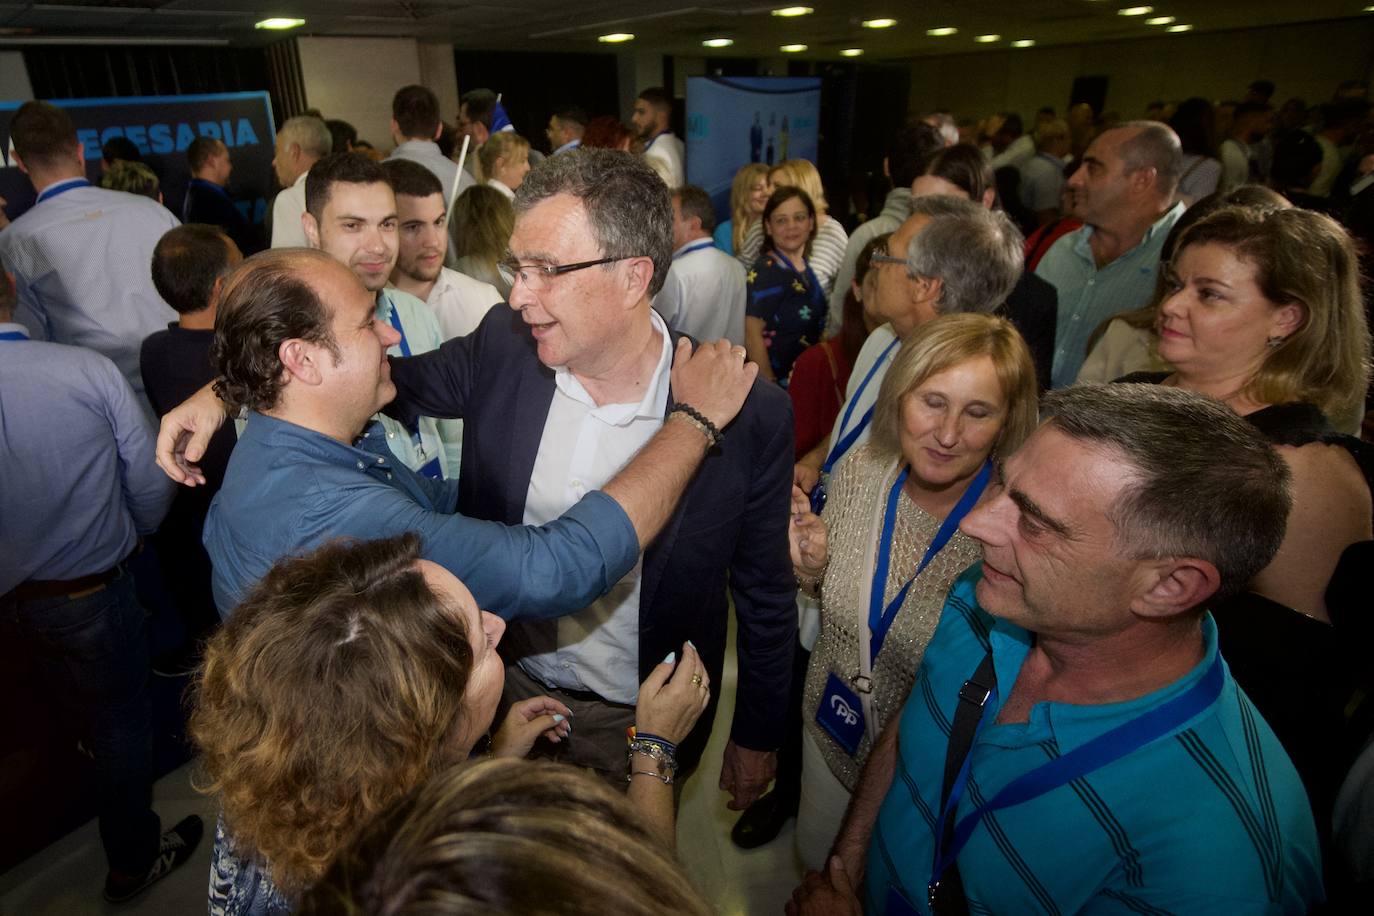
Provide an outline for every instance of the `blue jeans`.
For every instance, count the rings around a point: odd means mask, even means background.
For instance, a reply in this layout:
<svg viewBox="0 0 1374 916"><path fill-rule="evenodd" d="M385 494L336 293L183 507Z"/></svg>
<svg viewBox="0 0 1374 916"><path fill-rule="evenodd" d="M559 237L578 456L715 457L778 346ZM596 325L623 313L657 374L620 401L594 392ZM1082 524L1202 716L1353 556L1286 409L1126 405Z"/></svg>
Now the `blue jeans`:
<svg viewBox="0 0 1374 916"><path fill-rule="evenodd" d="M144 610L135 597L133 579L123 571L105 589L77 598L50 598L19 601L7 598L0 616L31 651L43 686L59 700L83 731L95 760L100 794L99 831L110 869L132 876L148 871L159 850L160 820L151 808L152 760L151 706L148 681L150 666Z"/></svg>

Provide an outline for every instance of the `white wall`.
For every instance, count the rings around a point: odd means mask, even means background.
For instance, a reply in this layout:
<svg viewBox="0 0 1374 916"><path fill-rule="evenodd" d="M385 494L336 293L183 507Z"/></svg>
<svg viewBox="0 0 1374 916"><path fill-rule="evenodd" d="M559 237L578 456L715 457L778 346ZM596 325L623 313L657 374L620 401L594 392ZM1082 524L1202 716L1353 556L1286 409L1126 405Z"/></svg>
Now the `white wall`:
<svg viewBox="0 0 1374 916"><path fill-rule="evenodd" d="M1338 83L1346 79L1368 79L1374 71L1374 20L1369 18L1219 33L1166 35L1156 38L1056 48L1042 48L918 59L911 64L910 110L917 114L944 107L959 116L978 116L1000 110L1018 111L1027 119L1042 105L1051 104L1063 115L1075 76L1108 76L1106 108L1127 118L1139 117L1151 100L1177 101L1196 94L1217 101L1241 97L1250 81L1264 77L1276 82L1275 106L1296 95L1311 104L1329 99Z"/></svg>
<svg viewBox="0 0 1374 916"><path fill-rule="evenodd" d="M420 42L417 47L420 72L420 83L435 93L439 103L441 117L450 123L456 121L459 103L459 95L456 77L454 50L451 43Z"/></svg>
<svg viewBox="0 0 1374 916"><path fill-rule="evenodd" d="M22 52L16 51L0 51L0 101L27 101L33 98L31 85L24 62Z"/></svg>
<svg viewBox="0 0 1374 916"><path fill-rule="evenodd" d="M617 63L621 117L624 122L628 124L638 94L645 89L663 85L664 55L654 52L624 51L617 54Z"/></svg>
<svg viewBox="0 0 1374 916"><path fill-rule="evenodd" d="M389 128L392 96L403 86L422 82L419 52L415 39L299 37L297 41L308 107L320 109L325 118L340 118L354 125L362 137L379 149L388 150L392 145ZM457 104L441 111L447 117L453 117Z"/></svg>

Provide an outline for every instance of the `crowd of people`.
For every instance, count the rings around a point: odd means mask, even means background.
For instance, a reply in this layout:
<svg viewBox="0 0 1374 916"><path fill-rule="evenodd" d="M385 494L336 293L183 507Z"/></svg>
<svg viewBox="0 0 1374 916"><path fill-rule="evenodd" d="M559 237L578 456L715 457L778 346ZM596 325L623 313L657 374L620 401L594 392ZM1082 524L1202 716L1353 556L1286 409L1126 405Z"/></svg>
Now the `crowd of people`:
<svg viewBox="0 0 1374 916"><path fill-rule="evenodd" d="M107 900L127 901L191 858L207 826L194 815L165 830L152 806L151 672L189 673L187 732L220 815L211 832L210 914L712 911L674 857L680 789L702 763L719 699L732 607L739 673L719 777L742 849L773 842L789 818L806 876L784 906L795 914L1077 911L1294 913L1355 911L1374 900L1374 714L1368 576L1374 557L1374 447L1367 443L1374 228L1374 120L1363 83L1344 83L1328 103L1270 105L1276 87L1258 79L1237 102L1163 101L1133 121L1085 106L972 119L936 111L891 125L880 201L829 195L816 163L797 158L739 168L724 213L694 184L666 90L640 92L629 124L570 105L550 113L543 154L515 130L493 91L466 91L451 126L429 88L407 85L393 96L389 155L315 112L286 119L276 137L269 225L247 222L229 194L230 150L208 138L185 150L191 181L180 215L169 212L137 150L112 143L93 186L71 118L51 103L26 102L10 121L15 158L39 195L29 212L0 222L1 627L30 652L49 692L76 712L99 779ZM186 636L176 653L153 658L135 570L170 594Z"/></svg>

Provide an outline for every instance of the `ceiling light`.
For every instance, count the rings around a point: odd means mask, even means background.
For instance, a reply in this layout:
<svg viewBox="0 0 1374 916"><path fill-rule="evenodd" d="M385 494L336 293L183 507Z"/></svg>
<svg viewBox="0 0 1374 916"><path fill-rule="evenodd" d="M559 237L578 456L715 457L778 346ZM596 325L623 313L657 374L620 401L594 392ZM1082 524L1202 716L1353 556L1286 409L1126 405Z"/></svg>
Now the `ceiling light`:
<svg viewBox="0 0 1374 916"><path fill-rule="evenodd" d="M1153 7L1149 6L1134 6L1118 10L1118 15L1125 16L1141 16L1153 12Z"/></svg>
<svg viewBox="0 0 1374 916"><path fill-rule="evenodd" d="M634 39L635 35L631 33L612 33L598 36L598 41L604 43L621 43L630 41Z"/></svg>
<svg viewBox="0 0 1374 916"><path fill-rule="evenodd" d="M1180 24L1168 27L1166 31L1173 33L1177 33L1191 31L1194 27L1190 24Z"/></svg>
<svg viewBox="0 0 1374 916"><path fill-rule="evenodd" d="M780 46L779 50L786 53L797 53L806 51L809 47L805 44L789 44Z"/></svg>
<svg viewBox="0 0 1374 916"><path fill-rule="evenodd" d="M1000 40L1001 36L998 34L985 34L985 35L974 36L974 41L980 43L992 43Z"/></svg>
<svg viewBox="0 0 1374 916"><path fill-rule="evenodd" d="M865 28L874 29L882 29L889 28L897 24L897 20L889 18L877 18L879 19L865 20L860 24Z"/></svg>
<svg viewBox="0 0 1374 916"><path fill-rule="evenodd" d="M788 17L794 17L808 15L814 12L813 8L802 6L789 7L774 9L771 11L773 16Z"/></svg>
<svg viewBox="0 0 1374 916"><path fill-rule="evenodd" d="M1011 46L1015 48L1028 48L1035 45L1035 41L1031 39L1019 39L1011 42Z"/></svg>
<svg viewBox="0 0 1374 916"><path fill-rule="evenodd" d="M256 29L275 30L282 30L294 28L304 25L305 19L294 18L276 17L274 18L268 18L254 24Z"/></svg>
<svg viewBox="0 0 1374 916"><path fill-rule="evenodd" d="M1145 20L1145 24L1153 26L1167 25L1175 22L1176 18L1172 16L1162 16Z"/></svg>
<svg viewBox="0 0 1374 916"><path fill-rule="evenodd" d="M727 38L710 38L702 42L702 46L710 48L720 48L729 47L734 44L734 40Z"/></svg>
<svg viewBox="0 0 1374 916"><path fill-rule="evenodd" d="M863 54L863 49L855 48L850 48L848 49L844 49L839 52L841 56L848 57L857 57Z"/></svg>
<svg viewBox="0 0 1374 916"><path fill-rule="evenodd" d="M959 30L954 27L939 27L926 30L926 35L933 37L944 37L956 34Z"/></svg>

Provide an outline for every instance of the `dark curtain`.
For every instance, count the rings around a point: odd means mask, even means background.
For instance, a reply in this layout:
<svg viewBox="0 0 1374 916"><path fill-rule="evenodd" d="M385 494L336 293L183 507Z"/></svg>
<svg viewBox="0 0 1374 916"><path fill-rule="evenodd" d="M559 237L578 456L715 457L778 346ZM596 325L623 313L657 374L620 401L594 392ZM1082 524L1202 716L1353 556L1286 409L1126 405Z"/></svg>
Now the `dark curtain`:
<svg viewBox="0 0 1374 916"><path fill-rule="evenodd" d="M244 48L209 46L48 46L25 49L23 56L36 99L44 99L179 95L243 91L268 91L277 123L305 109L303 86L294 39L263 47Z"/></svg>

